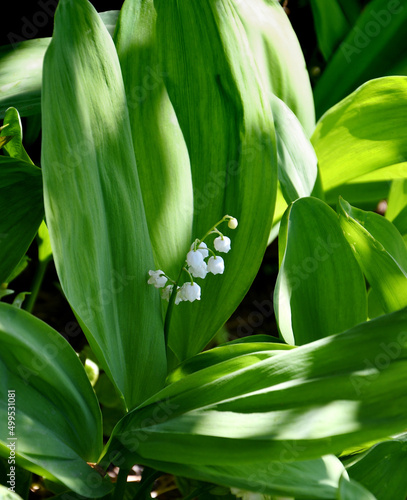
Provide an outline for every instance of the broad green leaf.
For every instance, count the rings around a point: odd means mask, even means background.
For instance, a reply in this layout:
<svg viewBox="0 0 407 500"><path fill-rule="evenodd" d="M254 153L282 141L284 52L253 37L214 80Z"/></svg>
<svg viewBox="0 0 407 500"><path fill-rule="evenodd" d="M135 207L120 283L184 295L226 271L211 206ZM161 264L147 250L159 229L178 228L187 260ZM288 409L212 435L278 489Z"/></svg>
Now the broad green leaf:
<svg viewBox="0 0 407 500"><path fill-rule="evenodd" d="M353 25L357 20L362 10L363 0L356 0L358 1L350 0L337 0L350 24Z"/></svg>
<svg viewBox="0 0 407 500"><path fill-rule="evenodd" d="M9 463L8 462L9 457L5 458L0 458L0 485L8 487L14 486L14 493L21 496L24 500L28 500L29 492L33 480L31 472L20 467L15 464ZM8 474L13 473L14 478ZM15 482L13 486L13 479ZM1 499L1 493L0 496Z"/></svg>
<svg viewBox="0 0 407 500"><path fill-rule="evenodd" d="M345 235L368 281L375 293L384 311L388 313L402 308L407 305L407 249L402 237L393 224L382 216L372 212L365 212L351 206L344 200L340 198L338 206L339 221Z"/></svg>
<svg viewBox="0 0 407 500"><path fill-rule="evenodd" d="M173 308L169 336L169 345L181 362L204 348L241 301L253 280L263 257L272 223L277 179L277 164L274 128L269 106L246 34L234 2L230 0L194 2L170 0L159 0L154 3L157 13L157 45L160 50L159 59L165 76L164 80L188 148L194 192L194 215L193 238L202 238L209 229L226 214L237 218L240 226L233 232L226 227L225 234L232 238L232 250L225 258L225 273L221 276L209 276L199 284L202 288L201 301L192 303L181 303ZM206 241L211 247L212 239Z"/></svg>
<svg viewBox="0 0 407 500"><path fill-rule="evenodd" d="M381 315L386 314L384 307L383 309L381 298L379 294L376 290L377 289L370 288L368 292L368 318L371 319L377 317Z"/></svg>
<svg viewBox="0 0 407 500"><path fill-rule="evenodd" d="M404 237L406 236L407 232L407 209L405 206L393 221L394 226L395 226L402 235Z"/></svg>
<svg viewBox="0 0 407 500"><path fill-rule="evenodd" d="M25 117L39 114L41 110L41 100L42 70L44 54L50 42L51 38L41 38L21 42L0 47L0 117L4 117L6 109L12 106L17 108L21 116ZM112 36L114 30L115 20L118 17L119 11L110 11L99 14L102 20L105 24Z"/></svg>
<svg viewBox="0 0 407 500"><path fill-rule="evenodd" d="M407 10L399 0L390 1L386 0L371 0L364 9L357 22L336 51L314 89L314 94L317 117L321 116L327 109L334 105L366 81L387 75L389 70L404 56L407 48L407 43L404 33L404 28L407 18Z"/></svg>
<svg viewBox="0 0 407 500"><path fill-rule="evenodd" d="M325 60L328 61L340 43L341 43L352 27L352 25L346 14L342 9L340 0L311 0L311 5L313 14L315 29L318 41L318 46Z"/></svg>
<svg viewBox="0 0 407 500"><path fill-rule="evenodd" d="M380 182L351 183L349 184L341 185L329 191L326 195L325 201L332 207L336 207L339 197L341 196L352 204L364 210L376 210L380 201L385 200L388 196L392 181L382 181Z"/></svg>
<svg viewBox="0 0 407 500"><path fill-rule="evenodd" d="M294 201L298 198L306 196L310 196L314 188L317 177L318 171L316 154L300 123L294 114L282 100L275 96L271 96L271 107L275 123L278 158L278 176L282 192L287 203Z"/></svg>
<svg viewBox="0 0 407 500"><path fill-rule="evenodd" d="M407 181L403 179L392 180L390 192L389 192L387 209L385 214L386 218L390 220L402 235L404 238L407 234Z"/></svg>
<svg viewBox="0 0 407 500"><path fill-rule="evenodd" d="M339 483L339 489L337 499L340 500L376 500L376 497L360 484L354 480L350 480L344 476L341 479Z"/></svg>
<svg viewBox="0 0 407 500"><path fill-rule="evenodd" d="M168 377L167 381L172 383L190 374L205 368L242 355L256 352L256 357L259 359L271 356L270 351L274 350L274 354L280 354L282 350L289 350L294 347L286 344L282 344L269 342L244 342L242 343L229 343L201 353L187 360L176 368ZM242 358L243 363L247 362L251 363L253 359L247 358ZM267 351L263 356L261 351Z"/></svg>
<svg viewBox="0 0 407 500"><path fill-rule="evenodd" d="M353 180L360 182L367 180L384 180L373 176L362 178L367 174L378 173L387 167L405 169L405 160L407 156L407 130L405 126L407 109L407 77L386 77L371 81L365 84L331 109L319 120L311 140L317 154L323 187L327 191ZM385 180L393 176L385 172Z"/></svg>
<svg viewBox="0 0 407 500"><path fill-rule="evenodd" d="M6 438L17 437L16 455L18 463L29 470L59 481L75 491L90 498L99 497L108 492L110 488L108 482L103 481L100 475L85 462L97 462L102 449L102 425L100 411L97 400L82 365L75 352L61 335L40 320L17 308L6 304L0 304L0 332L1 336L0 373L1 396L0 401L0 427L1 431L0 454L8 458L10 451L10 444L15 441ZM8 429L7 416L10 400L15 408L15 429ZM13 391L13 400L9 391Z"/></svg>
<svg viewBox="0 0 407 500"><path fill-rule="evenodd" d="M4 129L8 128L9 124L7 123L0 127L1 134L0 137L0 149L5 147L5 145L14 137L11 135L6 135Z"/></svg>
<svg viewBox="0 0 407 500"><path fill-rule="evenodd" d="M377 444L361 455L358 455L347 467L350 477L356 480L367 488L380 500L405 500L407 493L407 481L405 470L407 463L407 446L405 437L400 437L390 441L385 441Z"/></svg>
<svg viewBox="0 0 407 500"><path fill-rule="evenodd" d="M8 284L11 282L24 271L28 265L31 259L26 255L25 254L17 265L13 270L11 274L6 278L5 283Z"/></svg>
<svg viewBox="0 0 407 500"><path fill-rule="evenodd" d="M221 466L227 471L231 465L267 463L272 456L283 462L311 460L399 432L404 429L407 415L407 333L407 308L359 325L343 333L327 337L301 347L242 366L242 356L193 373L168 386L142 405L125 416L116 427L105 453L109 459L127 466L157 460L180 464ZM295 445L298 452L294 457L286 451Z"/></svg>
<svg viewBox="0 0 407 500"><path fill-rule="evenodd" d="M188 151L172 105L163 81L163 70L159 64L156 43L156 14L152 0L141 2L127 0L122 8L116 32L114 37L121 66L126 91L134 149L147 221L152 244L156 269L163 269L168 275L177 277L184 263L186 255L193 240L192 235L193 207L191 174Z"/></svg>
<svg viewBox="0 0 407 500"><path fill-rule="evenodd" d="M109 10L111 11L106 11L98 13L107 30L112 37L113 37L120 12L119 10Z"/></svg>
<svg viewBox="0 0 407 500"><path fill-rule="evenodd" d="M270 100L274 95L281 99L295 114L305 130L307 137L310 137L315 127L315 112L312 91L310 81L301 47L288 17L279 2L264 0L232 0L233 4L246 33L249 44L265 90Z"/></svg>
<svg viewBox="0 0 407 500"><path fill-rule="evenodd" d="M55 33L44 60L42 158L46 217L56 266L63 290L83 329L95 354L122 394L129 409L162 387L166 374L165 348L160 299L156 289L147 284L148 270L155 268L134 154L125 93L119 63L113 41L93 7L85 0L61 0L55 18Z"/></svg>
<svg viewBox="0 0 407 500"><path fill-rule="evenodd" d="M394 223L394 222L397 217L407 205L407 180L402 179L400 180L392 180L391 187L388 195L387 202L387 207L385 215L386 218Z"/></svg>
<svg viewBox="0 0 407 500"><path fill-rule="evenodd" d="M42 178L40 169L28 163L10 157L0 156L0 211L2 215L0 225L0 283L5 282L13 272L25 254L36 234L44 215L42 192Z"/></svg>
<svg viewBox="0 0 407 500"><path fill-rule="evenodd" d="M181 464L151 460L146 461L153 467L168 472L177 476L182 476L245 490L260 492L264 495L281 495L305 499L336 499L339 479L344 470L343 466L337 458L331 455L308 461L293 461L295 462L268 461L254 464L218 466L205 465L195 466L187 464ZM301 449L295 445L287 447L282 454L295 458ZM213 497L209 496L204 498L208 500ZM225 498L219 495L214 498Z"/></svg>
<svg viewBox="0 0 407 500"><path fill-rule="evenodd" d="M281 223L279 237L279 252L280 268L274 293L274 306L277 322L281 335L287 343L299 345L342 331L367 319L367 301L365 283L362 273L342 232L336 213L325 203L315 198L302 198L290 205Z"/></svg>
<svg viewBox="0 0 407 500"><path fill-rule="evenodd" d="M0 485L0 499L3 500L22 500L22 497L12 491L7 487Z"/></svg>
<svg viewBox="0 0 407 500"><path fill-rule="evenodd" d="M9 45L0 47L0 116L3 117L7 109L11 106L17 108L21 116L29 116L39 113L41 108L41 94L42 64L44 55L50 41L50 38L44 38L25 41L15 45Z"/></svg>
<svg viewBox="0 0 407 500"><path fill-rule="evenodd" d="M8 126L1 131L1 136L6 135L12 136L12 137L3 148L7 155L13 158L19 159L30 164L34 164L26 152L22 143L23 137L22 125L18 111L14 108L8 108L4 117L4 124Z"/></svg>

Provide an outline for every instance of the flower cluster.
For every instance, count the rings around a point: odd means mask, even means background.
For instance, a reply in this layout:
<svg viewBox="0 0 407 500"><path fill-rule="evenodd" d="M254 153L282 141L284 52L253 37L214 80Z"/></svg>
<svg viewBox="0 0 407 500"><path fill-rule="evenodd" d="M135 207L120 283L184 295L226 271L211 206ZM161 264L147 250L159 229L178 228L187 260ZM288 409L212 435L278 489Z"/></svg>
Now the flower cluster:
<svg viewBox="0 0 407 500"><path fill-rule="evenodd" d="M225 267L223 258L210 249L204 241L211 234L217 235L213 242L214 249L218 252L223 253L227 253L231 248L231 241L229 237L223 235L216 227L227 220L229 229L235 229L238 224L237 220L233 217L226 215L206 233L202 239L197 239L193 242L187 255L183 269L189 276L189 280L180 286L161 270L154 271L150 269L149 274L148 284L152 284L157 288L162 290L162 299L169 301L176 286L176 293L174 301L176 305L183 301L187 301L192 302L196 300L200 300L201 294L201 289L199 285L194 282L194 278L199 278L204 279L208 273L215 274L223 274Z"/></svg>

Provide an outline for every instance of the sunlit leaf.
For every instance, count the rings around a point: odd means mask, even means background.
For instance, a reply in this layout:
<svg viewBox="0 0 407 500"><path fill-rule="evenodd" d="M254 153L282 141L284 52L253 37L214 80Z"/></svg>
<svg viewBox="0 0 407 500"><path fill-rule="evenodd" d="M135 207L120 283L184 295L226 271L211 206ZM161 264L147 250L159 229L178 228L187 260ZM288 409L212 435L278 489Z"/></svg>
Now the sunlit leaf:
<svg viewBox="0 0 407 500"><path fill-rule="evenodd" d="M346 329L367 319L367 301L365 284L362 273L342 232L336 213L323 202L315 198L302 198L293 203L287 210L281 223L279 237L279 252L280 268L274 293L274 306L278 327L285 341L291 344L300 345Z"/></svg>
<svg viewBox="0 0 407 500"><path fill-rule="evenodd" d="M93 7L85 0L61 0L55 18L55 33L44 60L42 159L46 216L55 262L62 288L82 327L96 356L123 396L127 406L131 408L160 388L164 382L166 370L163 327L160 299L157 290L147 284L148 270L155 268L134 154L125 93L119 62L113 41Z"/></svg>
<svg viewBox="0 0 407 500"><path fill-rule="evenodd" d="M168 92L185 139L189 154L194 192L194 211L193 238L202 238L209 229L226 214L237 218L240 224L234 232L226 227L225 234L232 238L232 250L225 258L225 273L221 276L209 276L202 283L201 302L179 304L173 309L169 334L169 345L179 359L184 360L203 349L238 305L255 277L263 257L272 223L277 177L277 164L274 127L267 97L264 92L246 34L233 1L179 2L172 0L154 2L157 12L157 41L160 51L159 58ZM212 247L212 236L205 242Z"/></svg>
<svg viewBox="0 0 407 500"><path fill-rule="evenodd" d="M387 77L368 82L332 108L319 120L311 141L317 154L323 187L327 191L351 181L361 182L383 180L394 177L394 169L405 173L407 153L407 130L405 126L407 107L407 77ZM379 176L383 169L383 177Z"/></svg>
<svg viewBox="0 0 407 500"><path fill-rule="evenodd" d="M345 200L340 199L338 206L339 220L345 236L349 243L371 287L385 312L395 311L407 305L407 250L403 238L392 223L378 214L371 212L365 212L349 205Z"/></svg>
<svg viewBox="0 0 407 500"><path fill-rule="evenodd" d="M399 432L405 428L407 401L406 380L407 360L407 309L399 311L359 325L343 333L333 335L278 355L273 355L242 367L242 357L253 357L252 353L205 368L187 376L170 385L123 418L115 429L106 451L106 457L125 466L154 462L159 457L163 471L167 462L170 473L176 463L178 472L187 464L186 471L211 465L221 467L225 474L235 466L266 463L273 457L284 464L311 460Z"/></svg>

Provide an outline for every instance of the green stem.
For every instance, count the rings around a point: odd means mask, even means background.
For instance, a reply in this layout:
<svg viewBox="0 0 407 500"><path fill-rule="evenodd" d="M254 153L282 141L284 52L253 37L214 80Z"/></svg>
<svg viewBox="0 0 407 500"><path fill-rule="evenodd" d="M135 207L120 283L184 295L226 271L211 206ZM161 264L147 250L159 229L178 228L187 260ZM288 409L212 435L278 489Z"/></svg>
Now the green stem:
<svg viewBox="0 0 407 500"><path fill-rule="evenodd" d="M177 286L184 268L183 266L176 281L175 283L174 281L173 289L169 300L169 304L166 312L164 324L164 331L165 345L167 348L168 342L168 337L169 333L170 323L172 312L174 305L177 292Z"/></svg>
<svg viewBox="0 0 407 500"><path fill-rule="evenodd" d="M46 272L48 264L51 259L48 259L43 261L39 261L34 278L33 283L31 287L30 294L24 307L26 311L31 313L34 307L38 294Z"/></svg>
<svg viewBox="0 0 407 500"><path fill-rule="evenodd" d="M129 472L129 470L124 468L120 468L116 483L116 484L114 492L113 500L123 500L127 484L127 479Z"/></svg>

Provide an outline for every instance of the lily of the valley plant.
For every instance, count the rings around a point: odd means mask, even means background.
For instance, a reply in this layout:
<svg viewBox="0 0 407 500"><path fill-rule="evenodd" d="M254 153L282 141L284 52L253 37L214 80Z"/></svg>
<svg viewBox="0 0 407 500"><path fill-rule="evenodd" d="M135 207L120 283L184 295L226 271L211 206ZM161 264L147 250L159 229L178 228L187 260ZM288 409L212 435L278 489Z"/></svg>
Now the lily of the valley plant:
<svg viewBox="0 0 407 500"><path fill-rule="evenodd" d="M0 107L4 121L0 133L0 235L0 295L9 299L0 303L0 408L1 498L26 498L33 473L52 498L147 499L156 478L169 473L183 498L273 498L363 500L402 500L406 497L407 365L407 207L405 168L407 153L407 78L375 60L396 57L399 73L405 67L399 28L407 13L381 0L372 0L363 11L361 2L311 1L319 50L324 58L326 71L312 90L301 48L283 7L275 0L126 0L120 12L97 13L88 0L59 0L52 39L31 40L0 49ZM213 339L242 301L257 274L267 247L278 237L278 272L273 295L253 305L252 335L217 345ZM58 332L31 313L48 262L53 258L61 288L78 323ZM14 294L8 286L28 263L26 252L35 236L38 243L38 268L31 295ZM343 49L385 9L389 20L367 48L345 64ZM25 150L20 115L31 129L41 119L41 164L35 166ZM280 338L257 334L257 329L274 313ZM72 346L79 329L87 338L86 350L77 354ZM126 482L135 464L143 469L139 483ZM387 200L384 215L375 212L379 200ZM114 482L107 472L120 470ZM314 94L318 113L315 124Z"/></svg>

